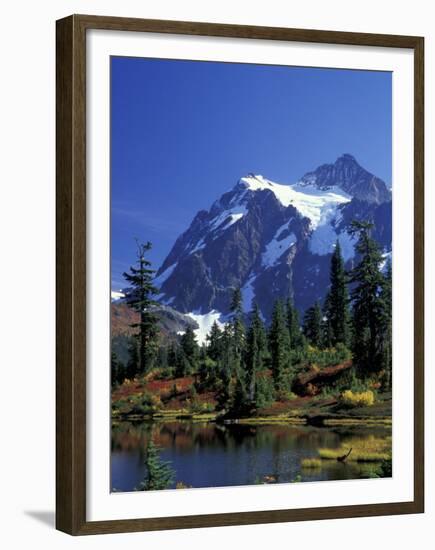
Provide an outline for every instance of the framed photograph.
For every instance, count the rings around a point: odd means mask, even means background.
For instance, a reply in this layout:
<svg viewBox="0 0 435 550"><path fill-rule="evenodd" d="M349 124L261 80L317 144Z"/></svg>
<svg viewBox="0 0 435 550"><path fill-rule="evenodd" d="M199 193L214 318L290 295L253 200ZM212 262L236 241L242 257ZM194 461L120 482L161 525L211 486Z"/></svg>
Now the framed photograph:
<svg viewBox="0 0 435 550"><path fill-rule="evenodd" d="M57 529L75 535L417 513L424 511L423 226L424 133L423 128L423 38L418 37L74 15L57 21Z"/></svg>

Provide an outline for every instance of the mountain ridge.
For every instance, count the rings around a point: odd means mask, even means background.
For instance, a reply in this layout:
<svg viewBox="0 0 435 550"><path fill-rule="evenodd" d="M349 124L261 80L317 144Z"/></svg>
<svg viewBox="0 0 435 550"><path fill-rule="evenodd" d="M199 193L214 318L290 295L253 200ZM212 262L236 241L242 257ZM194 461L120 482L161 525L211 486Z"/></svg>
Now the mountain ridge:
<svg viewBox="0 0 435 550"><path fill-rule="evenodd" d="M260 175L249 174L239 179L235 186L213 202L209 210L200 210L194 217L188 229L180 235L156 275L155 284L160 290L158 300L183 313L207 314L216 310L224 316L228 313L231 294L236 286L242 289L245 310L250 310L252 299L257 302L265 318L269 318L273 301L279 297L292 297L301 312L318 299L322 299L326 293L329 281L329 259L338 238L348 268L355 260L354 238L347 231L352 219L372 219L376 225L374 235L386 253L391 252L391 192L383 181L361 167L352 155L346 154L338 158L334 164L326 164L306 174L293 185L285 185L274 182Z"/></svg>

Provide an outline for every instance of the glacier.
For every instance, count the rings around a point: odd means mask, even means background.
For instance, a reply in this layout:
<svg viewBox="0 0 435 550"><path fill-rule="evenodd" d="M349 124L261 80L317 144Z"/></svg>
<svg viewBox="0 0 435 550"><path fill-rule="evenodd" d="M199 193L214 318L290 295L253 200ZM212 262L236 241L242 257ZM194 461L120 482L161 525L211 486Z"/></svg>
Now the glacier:
<svg viewBox="0 0 435 550"><path fill-rule="evenodd" d="M373 235L385 252L391 252L391 193L384 182L361 167L353 156L345 154L330 165L323 165L291 184L278 183L260 174L250 173L240 178L233 187L222 194L208 209L198 211L187 230L179 236L159 270L155 282L160 288L159 299L184 313L190 312L194 315L207 315L198 324L206 324L211 317L224 320L229 311L229 306L234 288L241 287L244 311L249 311L254 299L265 318L269 318L273 301L280 297L291 296L300 312L325 296L329 283L329 257L339 240L345 262L353 261L356 254L355 248L356 240L348 231L353 220L371 220L376 224Z"/></svg>
<svg viewBox="0 0 435 550"><path fill-rule="evenodd" d="M284 253L288 251L297 241L295 234L291 231L286 237L281 237L286 230L288 231L288 223L286 223L279 228L274 237L266 246L266 250L262 253L262 265L265 267L269 267L274 265Z"/></svg>
<svg viewBox="0 0 435 550"><path fill-rule="evenodd" d="M198 328L193 330L196 337L197 342L201 345L206 344L206 338L210 331L215 321L221 329L226 325L220 321L221 315L220 311L212 310L207 313L203 314L196 312L188 312L187 316L191 317L197 324Z"/></svg>
<svg viewBox="0 0 435 550"><path fill-rule="evenodd" d="M325 191L317 188L313 185L309 185L298 182L292 185L286 185L273 182L265 178L261 175L252 175L240 179L240 182L245 186L246 190L255 191L266 189L272 191L281 204L286 207L291 205L295 207L302 216L309 218L313 229L322 224L326 223L334 214L338 205L350 202L352 197L338 187L334 186Z"/></svg>

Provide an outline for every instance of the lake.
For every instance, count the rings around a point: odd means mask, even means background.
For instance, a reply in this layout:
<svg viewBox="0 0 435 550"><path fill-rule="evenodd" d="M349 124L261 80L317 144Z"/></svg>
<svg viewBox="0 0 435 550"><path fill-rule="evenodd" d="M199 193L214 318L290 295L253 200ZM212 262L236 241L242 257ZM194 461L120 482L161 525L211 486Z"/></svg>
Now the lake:
<svg viewBox="0 0 435 550"><path fill-rule="evenodd" d="M306 426L274 425L247 425L237 424L225 425L184 421L158 422L126 422L115 423L112 427L112 489L118 491L133 491L143 479L146 473L145 460L147 443L150 436L161 449L161 459L170 461L175 473L175 483L180 482L192 488L246 485L262 482L265 478L277 482L291 482L300 475L299 481L340 480L368 477L374 464L350 462L342 463L333 460L322 461L322 468L306 469L301 467L301 459L316 457L318 448L350 448L359 440L372 437L381 438L391 435L391 429L381 427L359 428L317 428Z"/></svg>

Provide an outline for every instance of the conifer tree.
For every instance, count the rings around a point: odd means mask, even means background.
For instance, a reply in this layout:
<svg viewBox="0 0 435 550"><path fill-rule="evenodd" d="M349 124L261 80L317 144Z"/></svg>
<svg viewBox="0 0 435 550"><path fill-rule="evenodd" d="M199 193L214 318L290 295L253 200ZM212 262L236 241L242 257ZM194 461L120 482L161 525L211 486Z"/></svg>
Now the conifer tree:
<svg viewBox="0 0 435 550"><path fill-rule="evenodd" d="M232 340L230 348L230 353L231 373L235 376L235 380L237 391L237 398L240 405L247 400L246 381L246 374L243 363L243 357L246 343L245 334L245 328L243 319L242 296L240 288L236 288L233 293L230 309L232 316L232 320L231 324L232 330Z"/></svg>
<svg viewBox="0 0 435 550"><path fill-rule="evenodd" d="M168 362L168 366L173 369L176 369L178 362L178 346L176 342L171 342L169 346L168 352L168 356L167 360Z"/></svg>
<svg viewBox="0 0 435 550"><path fill-rule="evenodd" d="M317 300L314 305L309 308L306 312L304 318L304 333L307 338L312 345L316 347L321 347L323 338L322 337L322 311L320 305Z"/></svg>
<svg viewBox="0 0 435 550"><path fill-rule="evenodd" d="M271 366L274 383L276 389L281 389L285 372L290 366L290 360L289 347L290 349L289 334L285 317L283 305L281 300L277 300L274 306L271 325L269 333L269 346L271 357Z"/></svg>
<svg viewBox="0 0 435 550"><path fill-rule="evenodd" d="M140 484L137 490L144 491L168 489L174 480L174 472L170 464L170 462L164 461L160 458L160 448L154 444L150 436L147 447L145 465L146 463L147 472L144 480Z"/></svg>
<svg viewBox="0 0 435 550"><path fill-rule="evenodd" d="M220 384L218 399L221 407L226 407L230 401L231 393L231 383L234 366L234 359L232 346L233 340L233 332L231 324L227 323L224 328L222 335L222 345L218 365Z"/></svg>
<svg viewBox="0 0 435 550"><path fill-rule="evenodd" d="M207 343L208 341L207 352L208 356L215 361L217 361L221 355L222 345L222 332L215 320L207 337Z"/></svg>
<svg viewBox="0 0 435 550"><path fill-rule="evenodd" d="M202 388L215 388L218 379L217 376L217 362L210 357L207 353L203 353L203 348L201 348L200 358L199 362L198 371L199 381Z"/></svg>
<svg viewBox="0 0 435 550"><path fill-rule="evenodd" d="M187 368L183 375L189 374L196 371L198 366L199 352L199 348L193 328L189 324L181 338L181 350L182 350Z"/></svg>
<svg viewBox="0 0 435 550"><path fill-rule="evenodd" d="M391 391L392 385L392 268L390 260L386 267L381 295L382 308L381 329L379 332L381 355L381 368L384 372L383 383L383 389L387 391Z"/></svg>
<svg viewBox="0 0 435 550"><path fill-rule="evenodd" d="M331 321L329 317L330 304L329 303L329 294L325 297L325 302L323 310L322 325L322 343L323 347L328 348L332 348L334 345L334 336Z"/></svg>
<svg viewBox="0 0 435 550"><path fill-rule="evenodd" d="M118 362L116 354L112 349L111 356L111 385L112 387L116 385L118 381Z"/></svg>
<svg viewBox="0 0 435 550"><path fill-rule="evenodd" d="M158 330L157 325L158 319L152 308L158 303L152 298L158 292L152 281L155 271L150 267L151 263L147 260L145 256L152 246L150 242L144 244L137 242L137 267L131 266L129 273L125 272L122 274L130 286L129 290L126 295L126 301L129 306L140 314L139 322L131 325L132 328L138 329L137 337L139 342L139 368L140 372L146 372L151 367L157 348L157 338Z"/></svg>
<svg viewBox="0 0 435 550"><path fill-rule="evenodd" d="M167 371L168 367L168 349L167 345L161 345L158 347L157 356L157 363L159 367L163 371Z"/></svg>
<svg viewBox="0 0 435 550"><path fill-rule="evenodd" d="M120 362L118 358L116 353L112 349L111 356L111 383L112 387L123 382L125 377L125 368L122 362Z"/></svg>
<svg viewBox="0 0 435 550"><path fill-rule="evenodd" d="M191 365L186 355L181 344L177 350L176 358L175 373L176 377L184 377L189 374L190 374L191 370Z"/></svg>
<svg viewBox="0 0 435 550"><path fill-rule="evenodd" d="M136 338L131 337L128 347L129 358L127 363L126 372L126 376L129 380L133 380L139 372L139 358L138 343Z"/></svg>
<svg viewBox="0 0 435 550"><path fill-rule="evenodd" d="M245 377L240 376L236 376L234 384L234 390L232 395L231 406L231 410L233 414L243 415L246 411L248 403L248 397L245 379Z"/></svg>
<svg viewBox="0 0 435 550"><path fill-rule="evenodd" d="M259 309L257 304L254 304L251 314L251 320L247 336L246 351L246 366L247 386L248 398L250 402L254 402L256 398L256 373L262 370L263 364L263 358L266 345L265 329L261 318Z"/></svg>
<svg viewBox="0 0 435 550"><path fill-rule="evenodd" d="M351 234L358 236L356 249L362 259L350 273L350 282L354 284L351 294L353 306L353 327L354 331L353 342L353 348L354 360L361 375L366 376L373 372L379 371L381 367L379 344L379 333L382 327L381 322L384 306L381 296L384 280L380 268L382 257L379 247L375 240L371 237L372 223L367 222L353 221L351 227Z"/></svg>
<svg viewBox="0 0 435 550"><path fill-rule="evenodd" d="M303 339L301 331L298 312L294 305L293 301L289 298L286 303L286 320L289 333L290 342L290 346L292 349L299 350L303 347Z"/></svg>
<svg viewBox="0 0 435 550"><path fill-rule="evenodd" d="M347 281L341 249L338 239L331 259L330 276L330 286L325 305L325 314L327 318L327 335L334 347L338 342L349 346L350 334L350 323L349 296L347 288Z"/></svg>
<svg viewBox="0 0 435 550"><path fill-rule="evenodd" d="M232 316L233 342L233 350L235 357L235 361L240 364L245 343L245 329L243 320L242 297L240 288L236 288L233 293L230 309Z"/></svg>

